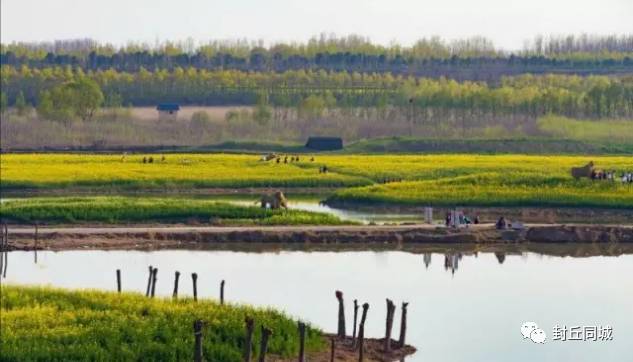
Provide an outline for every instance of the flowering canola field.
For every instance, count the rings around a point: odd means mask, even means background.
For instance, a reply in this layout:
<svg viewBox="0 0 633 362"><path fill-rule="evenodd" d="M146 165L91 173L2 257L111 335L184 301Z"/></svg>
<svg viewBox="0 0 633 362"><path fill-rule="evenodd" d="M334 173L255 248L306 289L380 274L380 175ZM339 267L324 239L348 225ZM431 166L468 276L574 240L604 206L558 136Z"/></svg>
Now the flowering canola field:
<svg viewBox="0 0 633 362"><path fill-rule="evenodd" d="M0 163L2 174L1 185L4 190L37 189L56 189L86 187L96 190L112 189L117 190L133 189L138 190L167 189L189 190L200 188L296 187L333 187L338 189L330 200L369 203L514 206L557 206L633 208L633 185L614 181L574 180L570 174L570 169L593 161L597 168L616 171L616 175L626 172L633 172L633 157L619 156L547 156L499 155L316 155L313 162L310 155L300 155L300 162L259 161L259 155L213 154L167 154L163 162L161 155L151 155L154 163L143 163L142 159L150 155L128 155L28 154L4 154ZM319 168L327 165L328 173L320 173Z"/></svg>

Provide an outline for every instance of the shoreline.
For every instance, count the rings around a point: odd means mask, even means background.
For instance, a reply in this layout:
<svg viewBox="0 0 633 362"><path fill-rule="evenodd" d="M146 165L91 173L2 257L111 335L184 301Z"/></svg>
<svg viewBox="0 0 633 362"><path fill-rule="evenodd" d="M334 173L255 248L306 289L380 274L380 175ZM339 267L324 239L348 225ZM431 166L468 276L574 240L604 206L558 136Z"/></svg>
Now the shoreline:
<svg viewBox="0 0 633 362"><path fill-rule="evenodd" d="M550 224L526 224L522 230L496 230L492 224L481 224L463 228L455 229L432 225L408 225L386 226L350 225L336 226L259 226L237 227L199 226L121 227L39 227L36 238L34 227L9 227L7 250L82 250L86 249L147 250L175 248L196 248L213 245L275 244L298 245L404 245L429 245L433 244L446 245L467 244L490 245L533 243L548 244L553 243L590 244L621 243L633 243L633 225Z"/></svg>

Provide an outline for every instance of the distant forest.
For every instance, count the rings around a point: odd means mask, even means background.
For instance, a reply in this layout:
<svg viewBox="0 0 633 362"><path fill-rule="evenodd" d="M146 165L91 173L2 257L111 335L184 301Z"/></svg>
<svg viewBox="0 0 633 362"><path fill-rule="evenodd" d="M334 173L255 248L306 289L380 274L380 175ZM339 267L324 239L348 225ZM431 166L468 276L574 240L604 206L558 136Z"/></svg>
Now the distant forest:
<svg viewBox="0 0 633 362"><path fill-rule="evenodd" d="M111 69L121 72L138 72L144 69L151 71L193 68L208 70L236 70L248 72L284 72L292 70L320 70L340 72L383 73L433 78L442 76L458 80L498 81L502 76L529 73L535 74L556 73L585 75L596 74L624 74L633 72L633 35L611 36L582 35L578 36L536 37L519 51L509 52L497 48L487 38L477 37L448 42L436 37L422 39L411 46L392 45L383 46L358 36L338 37L322 35L305 43L283 43L266 46L261 42L237 41L216 41L196 46L192 40L180 42L165 42L152 46L145 44L129 44L121 48L87 39L60 41L48 43L24 43L2 44L0 51L0 64L16 67L26 66L41 69L58 66L78 67L84 71L107 70Z"/></svg>
<svg viewBox="0 0 633 362"><path fill-rule="evenodd" d="M200 70L195 68L148 71L143 68L135 73L112 70L84 72L81 68L61 67L34 69L24 66L18 69L11 66L2 66L2 104L40 107L45 104L65 104L64 98L75 97L64 89L85 80L90 82L102 105L107 107L136 106L154 106L159 102L170 101L185 104L210 105L255 105L280 107L327 108L374 107L381 108L392 106L420 109L449 110L462 110L472 114L500 115L505 114L538 116L552 113L577 118L612 118L633 117L633 75L621 77L593 76L584 77L564 75L524 75L504 78L492 85L481 82L397 76L388 73L328 72L324 71L248 72L232 70L218 71Z"/></svg>

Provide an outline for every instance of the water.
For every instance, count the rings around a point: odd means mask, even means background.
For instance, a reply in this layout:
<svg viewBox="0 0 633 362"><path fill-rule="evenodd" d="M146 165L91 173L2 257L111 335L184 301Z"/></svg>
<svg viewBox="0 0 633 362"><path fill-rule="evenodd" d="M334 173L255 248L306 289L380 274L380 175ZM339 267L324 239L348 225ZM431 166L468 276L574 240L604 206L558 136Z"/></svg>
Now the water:
<svg viewBox="0 0 633 362"><path fill-rule="evenodd" d="M6 283L40 284L71 288L116 289L115 269L122 269L123 290L145 292L148 264L159 268L157 290L159 295L171 295L174 270L182 272L180 295L191 295L190 273L198 272L199 293L205 297L218 297L220 280L226 279L226 297L229 301L274 307L311 322L329 332L335 331L337 308L334 292L337 288L345 293L348 328L351 332L352 302L354 298L370 304L366 333L373 338L384 335L385 297L393 299L397 305L394 335L398 336L401 301L409 302L408 341L419 349L408 361L631 361L633 347L633 255L577 257L548 256L532 252L506 253L481 253L461 252L420 254L403 251L298 251L258 252L165 250L152 252L130 251L88 251L38 252L36 265L33 252L10 252ZM557 324L571 326L612 326L613 341L551 341L552 329ZM534 321L549 335L546 343L541 345L522 339L520 325L527 321Z"/></svg>
<svg viewBox="0 0 633 362"><path fill-rule="evenodd" d="M341 219L366 224L373 223L377 224L394 223L413 222L420 223L425 219L423 214L417 215L413 213L390 212L380 211L371 212L337 208L329 206L314 200L301 200L299 201L288 201L288 208L292 209L330 214L335 216ZM242 206L254 206L253 200L244 200L228 199L223 201Z"/></svg>

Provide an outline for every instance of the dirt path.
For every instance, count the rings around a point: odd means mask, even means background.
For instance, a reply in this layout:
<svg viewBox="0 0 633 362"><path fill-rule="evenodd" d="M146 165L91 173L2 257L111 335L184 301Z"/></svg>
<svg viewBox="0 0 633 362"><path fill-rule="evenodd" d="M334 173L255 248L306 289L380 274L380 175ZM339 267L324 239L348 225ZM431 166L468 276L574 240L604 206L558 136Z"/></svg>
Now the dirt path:
<svg viewBox="0 0 633 362"><path fill-rule="evenodd" d="M34 227L9 227L8 249L17 250L43 249L50 250L91 249L144 249L179 248L198 248L203 245L252 243L305 244L403 244L450 244L461 243L502 244L527 242L546 243L570 242L575 243L596 243L633 242L633 225L537 224L527 224L522 230L496 230L492 224L481 224L466 228L454 229L441 226L424 225L371 226L365 225L343 226L247 226L243 227L191 226L136 226L92 227L88 226L66 227L39 227L36 236Z"/></svg>

